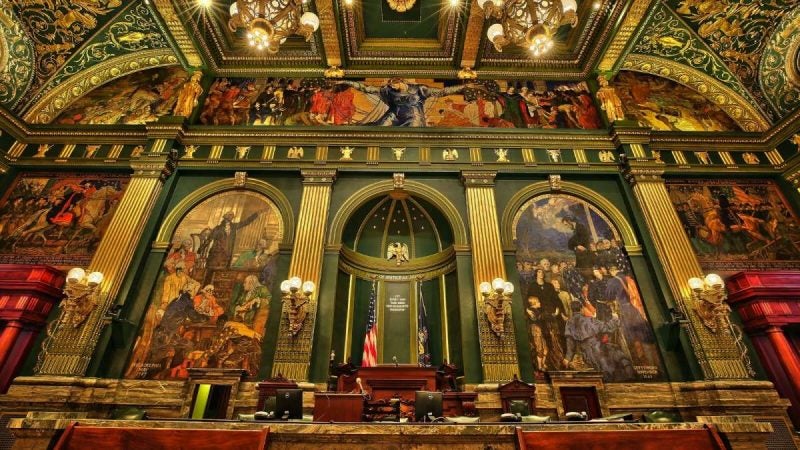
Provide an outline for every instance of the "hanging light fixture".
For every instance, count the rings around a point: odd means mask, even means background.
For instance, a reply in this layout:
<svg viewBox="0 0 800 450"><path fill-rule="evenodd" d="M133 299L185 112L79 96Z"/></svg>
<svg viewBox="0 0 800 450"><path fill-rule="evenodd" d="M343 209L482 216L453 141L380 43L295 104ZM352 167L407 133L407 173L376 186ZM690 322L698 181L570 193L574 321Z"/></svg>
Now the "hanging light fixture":
<svg viewBox="0 0 800 450"><path fill-rule="evenodd" d="M236 0L230 7L229 27L233 33L240 29L244 29L246 38L250 47L260 51L266 51L273 54L279 50L280 45L286 41L287 37L294 34L301 35L308 41L319 26L319 17L311 11L303 11L303 5L306 1L294 0Z"/></svg>
<svg viewBox="0 0 800 450"><path fill-rule="evenodd" d="M490 26L487 31L487 37L499 52L509 43L529 49L536 58L543 55L553 47L553 37L558 29L563 25L576 26L578 21L576 0L478 0L478 5L485 13L487 19L491 18L499 21Z"/></svg>

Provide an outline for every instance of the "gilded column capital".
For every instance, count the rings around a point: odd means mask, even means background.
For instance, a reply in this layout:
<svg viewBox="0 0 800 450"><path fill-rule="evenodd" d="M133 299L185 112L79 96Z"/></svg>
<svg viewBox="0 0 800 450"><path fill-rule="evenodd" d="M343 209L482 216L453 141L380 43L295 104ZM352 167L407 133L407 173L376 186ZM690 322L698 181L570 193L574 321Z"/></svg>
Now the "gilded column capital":
<svg viewBox="0 0 800 450"><path fill-rule="evenodd" d="M301 174L303 178L302 183L306 185L311 184L316 184L329 185L335 182L337 171L334 169L313 169L309 170L302 170Z"/></svg>
<svg viewBox="0 0 800 450"><path fill-rule="evenodd" d="M145 125L147 132L148 139L153 139L176 140L181 142L186 132L185 117L177 116L162 116L158 121L146 123Z"/></svg>
<svg viewBox="0 0 800 450"><path fill-rule="evenodd" d="M467 188L472 187L493 187L497 173L496 171L462 171L461 176L462 181Z"/></svg>
<svg viewBox="0 0 800 450"><path fill-rule="evenodd" d="M634 166L626 165L623 170L623 177L632 185L643 183L664 183L663 175L665 170L661 167L643 166Z"/></svg>
<svg viewBox="0 0 800 450"><path fill-rule="evenodd" d="M165 182L174 172L177 165L178 157L178 151L174 149L166 153L150 153L130 162L134 178L158 178L161 182Z"/></svg>

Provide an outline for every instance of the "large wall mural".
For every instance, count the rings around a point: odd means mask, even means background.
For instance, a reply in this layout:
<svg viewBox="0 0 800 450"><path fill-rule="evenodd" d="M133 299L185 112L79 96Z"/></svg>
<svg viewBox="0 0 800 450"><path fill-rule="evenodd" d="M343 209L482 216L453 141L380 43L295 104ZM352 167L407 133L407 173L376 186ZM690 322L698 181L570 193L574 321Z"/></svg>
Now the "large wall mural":
<svg viewBox="0 0 800 450"><path fill-rule="evenodd" d="M639 121L642 126L649 126L655 130L668 131L740 131L739 126L723 111L694 90L667 79L635 72L621 71L614 80L613 85L624 105L626 114Z"/></svg>
<svg viewBox="0 0 800 450"><path fill-rule="evenodd" d="M778 186L769 181L683 180L674 180L667 183L668 191L679 218L700 262L704 269L725 270L795 268L800 267L800 225L794 212L780 192Z"/></svg>
<svg viewBox="0 0 800 450"><path fill-rule="evenodd" d="M199 121L207 125L365 125L427 127L445 128L458 127L598 129L601 124L594 101L585 83L517 82L476 81L464 84L460 81L419 80L395 78L389 79L343 80L308 79L223 79L216 80L209 90Z"/></svg>
<svg viewBox="0 0 800 450"><path fill-rule="evenodd" d="M94 90L75 102L58 116L54 123L63 124L141 124L157 120L161 116L172 113L180 88L188 78L187 72L180 67L157 68L131 74Z"/></svg>
<svg viewBox="0 0 800 450"><path fill-rule="evenodd" d="M279 245L283 231L283 219L274 203L262 195L249 191L223 192L200 203L185 216L175 230L171 246L150 299L150 303L125 377L145 379L186 379L189 367L232 368L246 369L252 377L258 373L261 360L261 349L267 321Z"/></svg>
<svg viewBox="0 0 800 450"><path fill-rule="evenodd" d="M514 220L517 267L520 278L520 291L523 296L531 357L536 372L559 370L600 370L607 381L654 380L663 378L663 366L636 281L633 277L629 260L622 247L618 232L604 214L591 204L573 196L545 194L531 199L520 208Z"/></svg>
<svg viewBox="0 0 800 450"><path fill-rule="evenodd" d="M99 174L25 173L18 176L0 204L0 263L29 264L46 264L68 269L75 266L87 267L112 218L129 180L129 176Z"/></svg>

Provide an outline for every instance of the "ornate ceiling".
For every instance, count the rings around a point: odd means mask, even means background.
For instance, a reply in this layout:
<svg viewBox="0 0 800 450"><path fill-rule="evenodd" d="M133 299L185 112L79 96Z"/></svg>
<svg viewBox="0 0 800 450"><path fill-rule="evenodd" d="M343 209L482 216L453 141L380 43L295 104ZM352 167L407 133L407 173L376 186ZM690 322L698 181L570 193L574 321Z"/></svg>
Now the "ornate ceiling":
<svg viewBox="0 0 800 450"><path fill-rule="evenodd" d="M419 0L407 11L399 13L388 8L387 0L361 0L348 7L343 0L309 0L309 7L320 16L320 27L308 43L296 35L287 40L275 56L252 51L227 25L230 0L214 0L211 9L200 8L195 0L0 0L0 104L28 122L46 123L83 94L114 79L152 67L182 64L187 70L200 69L210 77L321 76L329 66L341 66L346 77L372 77L455 78L462 67L470 67L485 79L590 80L600 73L634 70L668 78L694 89L720 107L750 131L764 131L800 108L800 0L735 1L731 0L578 0L578 26L561 26L557 44L545 58L534 59L524 50L509 46L499 53L485 36L489 22L475 0L464 0L454 9L447 0Z"/></svg>

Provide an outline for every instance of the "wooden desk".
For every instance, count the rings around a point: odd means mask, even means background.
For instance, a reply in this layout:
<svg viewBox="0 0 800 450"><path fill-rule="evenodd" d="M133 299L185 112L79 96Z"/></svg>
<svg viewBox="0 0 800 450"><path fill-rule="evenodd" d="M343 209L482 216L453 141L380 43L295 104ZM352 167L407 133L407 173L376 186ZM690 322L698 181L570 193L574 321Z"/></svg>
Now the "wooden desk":
<svg viewBox="0 0 800 450"><path fill-rule="evenodd" d="M313 420L316 422L361 422L364 408L364 400L362 394L354 394L330 392L314 392L314 399Z"/></svg>
<svg viewBox="0 0 800 450"><path fill-rule="evenodd" d="M421 367L414 365L382 365L380 366L359 368L355 375L361 379L364 387L371 395L373 400L396 398L415 401L415 391L436 391L436 367ZM343 385L338 387L343 390Z"/></svg>

